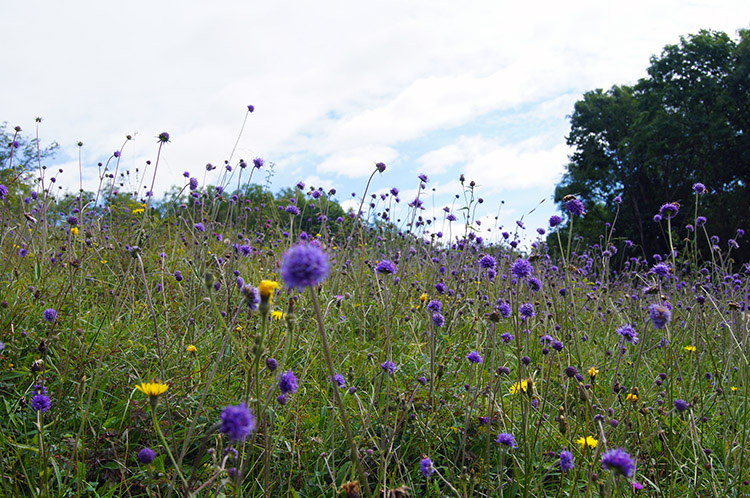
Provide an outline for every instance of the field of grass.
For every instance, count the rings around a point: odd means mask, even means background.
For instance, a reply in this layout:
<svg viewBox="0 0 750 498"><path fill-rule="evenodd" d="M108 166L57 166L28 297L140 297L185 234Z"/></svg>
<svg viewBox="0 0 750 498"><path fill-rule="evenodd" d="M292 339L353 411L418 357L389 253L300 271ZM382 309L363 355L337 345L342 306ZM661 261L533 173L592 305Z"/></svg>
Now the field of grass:
<svg viewBox="0 0 750 498"><path fill-rule="evenodd" d="M600 243L587 247L553 218L549 227L514 227L490 245L469 227L477 196L468 181L460 195L466 204L434 215L417 200L397 200L398 193L362 194L363 214L331 218L328 193L302 186L286 199L247 203L228 173L217 190L180 177L185 186L177 202L158 207L103 185L100 191L75 198L54 198L49 183L10 184L0 203L2 260L0 278L0 495L5 496L153 496L387 497L748 496L750 491L748 372L748 266L732 262L731 248L744 240L741 228L734 242L711 240L711 220L685 229L670 225L671 204L664 205L661 223L674 252L662 256L618 238L616 219L603 227ZM410 204L402 224L388 219L391 209ZM516 242L524 229L535 234L526 251ZM564 218L576 219L581 207L572 198ZM306 218L320 222L315 234L300 231ZM701 194L695 193L695 212L699 217ZM381 163L372 174L388 174Z"/></svg>

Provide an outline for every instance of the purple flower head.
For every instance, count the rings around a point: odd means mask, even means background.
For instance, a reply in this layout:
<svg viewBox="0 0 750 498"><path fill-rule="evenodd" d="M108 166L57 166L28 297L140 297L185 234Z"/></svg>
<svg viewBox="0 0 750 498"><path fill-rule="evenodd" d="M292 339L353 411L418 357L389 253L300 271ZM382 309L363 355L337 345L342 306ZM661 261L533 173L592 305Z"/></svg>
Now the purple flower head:
<svg viewBox="0 0 750 498"><path fill-rule="evenodd" d="M601 459L602 466L606 470L611 470L621 474L626 477L629 478L633 476L635 472L635 462L631 456L626 451L621 448L616 448L604 453Z"/></svg>
<svg viewBox="0 0 750 498"><path fill-rule="evenodd" d="M137 455L137 459L139 463L144 464L150 464L156 458L156 454L151 448L145 447L139 451Z"/></svg>
<svg viewBox="0 0 750 498"><path fill-rule="evenodd" d="M78 225L79 223L79 221L77 217L72 215L67 217L66 221L69 225L74 226Z"/></svg>
<svg viewBox="0 0 750 498"><path fill-rule="evenodd" d="M274 372L278 367L278 362L275 358L271 357L270 357L265 360L266 367L270 372Z"/></svg>
<svg viewBox="0 0 750 498"><path fill-rule="evenodd" d="M294 205L288 205L285 209L286 212L296 216L300 214L300 211L298 207Z"/></svg>
<svg viewBox="0 0 750 498"><path fill-rule="evenodd" d="M433 463L429 457L426 457L421 460L420 465L420 471L425 477L429 477L433 474L435 470L433 464Z"/></svg>
<svg viewBox="0 0 750 498"><path fill-rule="evenodd" d="M432 320L434 325L438 327L442 327L443 326L445 322L445 318L442 314L438 312L434 312L432 316Z"/></svg>
<svg viewBox="0 0 750 498"><path fill-rule="evenodd" d="M230 405L225 408L221 415L221 432L227 435L231 441L243 441L249 437L256 428L255 417L245 403L241 403L235 406Z"/></svg>
<svg viewBox="0 0 750 498"><path fill-rule="evenodd" d="M241 291L246 304L247 304L251 311L255 311L259 308L260 300L261 300L260 293L258 289L249 284L247 284L242 287Z"/></svg>
<svg viewBox="0 0 750 498"><path fill-rule="evenodd" d="M386 164L382 162L379 162L375 165L378 172L383 173L386 169Z"/></svg>
<svg viewBox="0 0 750 498"><path fill-rule="evenodd" d="M693 185L693 187L692 188L696 194L703 194L707 191L706 187L703 183L697 182Z"/></svg>
<svg viewBox="0 0 750 498"><path fill-rule="evenodd" d="M668 203L661 206L659 214L663 217L668 218L673 218L679 211L679 204L672 202L673 203Z"/></svg>
<svg viewBox="0 0 750 498"><path fill-rule="evenodd" d="M666 277L670 275L671 269L669 265L664 263L657 263L650 269L649 273L657 275L661 277Z"/></svg>
<svg viewBox="0 0 750 498"><path fill-rule="evenodd" d="M0 184L0 200L4 200L7 195L9 191L7 187L4 184Z"/></svg>
<svg viewBox="0 0 750 498"><path fill-rule="evenodd" d="M342 388L346 387L346 382L344 377L340 374L335 374L331 379L331 380L337 387Z"/></svg>
<svg viewBox="0 0 750 498"><path fill-rule="evenodd" d="M621 204L622 202L622 197L619 195L617 195L613 200L614 203L617 204Z"/></svg>
<svg viewBox="0 0 750 498"><path fill-rule="evenodd" d="M197 189L199 184L198 178L192 177L189 180L189 189L192 191Z"/></svg>
<svg viewBox="0 0 750 498"><path fill-rule="evenodd" d="M202 222L197 222L199 223L194 224L194 227L197 231L201 232L205 232L205 227Z"/></svg>
<svg viewBox="0 0 750 498"><path fill-rule="evenodd" d="M511 316L512 311L511 306L507 303L503 303L499 305L498 310L503 318L507 318Z"/></svg>
<svg viewBox="0 0 750 498"><path fill-rule="evenodd" d="M472 363L479 364L481 364L483 360L481 356L478 352L474 351L473 351L468 354L466 358Z"/></svg>
<svg viewBox="0 0 750 498"><path fill-rule="evenodd" d="M51 308L49 308L45 310L43 314L44 320L51 323L56 321L58 317L58 313L55 309Z"/></svg>
<svg viewBox="0 0 750 498"><path fill-rule="evenodd" d="M509 343L514 340L515 336L514 335L507 332L504 333L500 335L500 337L505 343Z"/></svg>
<svg viewBox="0 0 750 498"><path fill-rule="evenodd" d="M675 409L680 412L682 412L686 411L689 407L688 403L685 401L681 399L676 399L674 402Z"/></svg>
<svg viewBox="0 0 750 498"><path fill-rule="evenodd" d="M514 276L519 279L523 279L531 276L534 272L534 268L528 260L520 258L514 262L511 271Z"/></svg>
<svg viewBox="0 0 750 498"><path fill-rule="evenodd" d="M560 467L562 472L568 472L574 469L575 466L573 454L570 451L564 450L560 452Z"/></svg>
<svg viewBox="0 0 750 498"><path fill-rule="evenodd" d="M566 207L567 211L573 215L577 216L581 216L585 214L585 207L582 201L576 199L572 199L566 202Z"/></svg>
<svg viewBox="0 0 750 498"><path fill-rule="evenodd" d="M549 225L552 229L553 228L561 224L563 220L560 216L556 215L552 215L549 220Z"/></svg>
<svg viewBox="0 0 750 498"><path fill-rule="evenodd" d="M662 221L663 217L661 216L663 215L657 214L653 217L654 222L658 223Z"/></svg>
<svg viewBox="0 0 750 498"><path fill-rule="evenodd" d="M629 323L618 328L616 331L620 336L622 336L624 340L632 344L637 344L639 339L637 331Z"/></svg>
<svg viewBox="0 0 750 498"><path fill-rule="evenodd" d="M283 257L281 268L281 276L288 287L295 288L300 291L307 287L320 285L328 276L329 268L328 258L324 251L315 244L298 244L287 250Z"/></svg>
<svg viewBox="0 0 750 498"><path fill-rule="evenodd" d="M658 329L664 329L671 320L672 316L671 306L667 303L661 304L654 303L649 306L649 311L650 317L654 325Z"/></svg>
<svg viewBox="0 0 750 498"><path fill-rule="evenodd" d="M489 255L486 255L481 258L480 262L479 262L481 267L487 269L493 268L495 267L497 263L495 258Z"/></svg>
<svg viewBox="0 0 750 498"><path fill-rule="evenodd" d="M698 216L696 220L696 225L697 227L701 227L704 226L707 221L707 218L703 216Z"/></svg>
<svg viewBox="0 0 750 498"><path fill-rule="evenodd" d="M174 277L177 282L178 280L178 282L183 280L183 276L181 272L181 271L178 270L174 272Z"/></svg>
<svg viewBox="0 0 750 498"><path fill-rule="evenodd" d="M51 402L50 398L46 394L46 388L44 393L40 393L35 395L32 399L31 405L34 410L40 412L47 412L51 407Z"/></svg>
<svg viewBox="0 0 750 498"><path fill-rule="evenodd" d="M540 290L542 286L542 281L539 279L535 277L530 277L527 282L528 285L531 290L536 292Z"/></svg>
<svg viewBox="0 0 750 498"><path fill-rule="evenodd" d="M447 215L446 218L448 221L452 222L457 220L457 217L453 214L451 213Z"/></svg>
<svg viewBox="0 0 750 498"><path fill-rule="evenodd" d="M568 378L572 378L576 376L578 373L577 368L573 366L569 366L565 368L565 373Z"/></svg>
<svg viewBox="0 0 750 498"><path fill-rule="evenodd" d="M502 445L512 448L516 448L516 443L515 439L513 435L509 433L500 433L497 438L496 442Z"/></svg>
<svg viewBox="0 0 750 498"><path fill-rule="evenodd" d="M253 159L253 164L254 168L259 169L264 165L264 161L262 158L258 157L257 157Z"/></svg>
<svg viewBox="0 0 750 498"><path fill-rule="evenodd" d="M379 261L375 268L376 273L381 274L395 274L398 270L397 266L389 260L383 260Z"/></svg>
<svg viewBox="0 0 750 498"><path fill-rule="evenodd" d="M519 311L520 316L521 315L522 319L528 319L534 317L536 314L533 303L525 303L520 306Z"/></svg>
<svg viewBox="0 0 750 498"><path fill-rule="evenodd" d="M418 177L422 182L427 183L429 182L429 178L424 174L420 174Z"/></svg>
<svg viewBox="0 0 750 498"><path fill-rule="evenodd" d="M426 305L427 309L434 312L439 313L442 311L442 303L438 300L432 300Z"/></svg>
<svg viewBox="0 0 750 498"><path fill-rule="evenodd" d="M395 363L391 361L386 361L380 364L381 367L387 374L392 375L395 373L397 367Z"/></svg>
<svg viewBox="0 0 750 498"><path fill-rule="evenodd" d="M293 394L298 388L298 380L296 376L292 370L288 370L287 372L282 375L279 381L279 387L282 394Z"/></svg>

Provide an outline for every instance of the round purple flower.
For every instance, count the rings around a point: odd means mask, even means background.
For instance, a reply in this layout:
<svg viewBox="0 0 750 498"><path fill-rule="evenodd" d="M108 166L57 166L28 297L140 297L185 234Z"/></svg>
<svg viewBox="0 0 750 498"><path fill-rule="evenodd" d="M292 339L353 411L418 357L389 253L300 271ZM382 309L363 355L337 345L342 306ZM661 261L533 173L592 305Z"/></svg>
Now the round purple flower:
<svg viewBox="0 0 750 498"><path fill-rule="evenodd" d="M637 344L639 339L637 332L631 325L627 324L620 327L615 331L624 338L624 340L632 344Z"/></svg>
<svg viewBox="0 0 750 498"><path fill-rule="evenodd" d="M253 159L253 165L256 169L260 169L264 164L264 160L262 158L258 157L257 157Z"/></svg>
<svg viewBox="0 0 750 498"><path fill-rule="evenodd" d="M535 277L530 277L527 282L528 285L531 290L536 292L540 290L542 286L542 281L539 279Z"/></svg>
<svg viewBox="0 0 750 498"><path fill-rule="evenodd" d="M156 454L151 448L145 447L139 451L137 455L137 459L139 463L144 464L149 464L153 462L156 456Z"/></svg>
<svg viewBox="0 0 750 498"><path fill-rule="evenodd" d="M255 418L250 410L244 402L234 406L227 406L221 415L221 432L225 434L233 441L243 441L249 437L255 429Z"/></svg>
<svg viewBox="0 0 750 498"><path fill-rule="evenodd" d="M562 217L561 217L557 215L552 215L549 220L549 224L550 228L553 228L561 224L563 221Z"/></svg>
<svg viewBox="0 0 750 498"><path fill-rule="evenodd" d="M426 308L431 311L433 312L440 313L442 310L442 303L438 300L432 300L427 304Z"/></svg>
<svg viewBox="0 0 750 498"><path fill-rule="evenodd" d="M375 266L375 271L380 274L395 274L398 270L397 266L393 262L389 260L382 260Z"/></svg>
<svg viewBox="0 0 750 498"><path fill-rule="evenodd" d="M193 177L192 176L189 180L189 189L192 191L197 189L199 185L199 182L197 178Z"/></svg>
<svg viewBox="0 0 750 498"><path fill-rule="evenodd" d="M298 380L296 376L292 370L288 370L286 373L281 376L279 383L279 387L282 394L293 394L298 388Z"/></svg>
<svg viewBox="0 0 750 498"><path fill-rule="evenodd" d="M671 305L670 307L667 303L663 304L659 304L655 303L649 306L649 311L650 317L654 325L658 329L664 329L671 320L672 316Z"/></svg>
<svg viewBox="0 0 750 498"><path fill-rule="evenodd" d="M562 472L567 472L571 471L575 467L573 454L570 451L564 450L560 452L560 467Z"/></svg>
<svg viewBox="0 0 750 498"><path fill-rule="evenodd" d="M445 321L445 317L439 312L434 312L432 316L432 320L434 325L438 327L442 327L444 325Z"/></svg>
<svg viewBox="0 0 750 498"><path fill-rule="evenodd" d="M310 244L299 244L287 250L283 257L281 268L281 275L287 286L301 291L306 287L315 286L319 285L327 278L329 270L328 258L324 251L316 245Z"/></svg>
<svg viewBox="0 0 750 498"><path fill-rule="evenodd" d="M376 169L381 173L383 173L386 169L386 164L382 162L378 162L377 164L376 162Z"/></svg>
<svg viewBox="0 0 750 498"><path fill-rule="evenodd" d="M502 445L512 448L516 448L516 443L515 439L513 435L509 433L501 433L497 436L496 442Z"/></svg>
<svg viewBox="0 0 750 498"><path fill-rule="evenodd" d="M663 217L669 218L673 218L679 211L679 204L672 202L674 203L668 203L661 206L659 214Z"/></svg>
<svg viewBox="0 0 750 498"><path fill-rule="evenodd" d="M266 367L270 372L274 372L278 367L278 362L275 358L271 357L270 357L265 360Z"/></svg>
<svg viewBox="0 0 750 498"><path fill-rule="evenodd" d="M0 184L0 200L4 200L7 195L9 191L7 187L4 184Z"/></svg>
<svg viewBox="0 0 750 498"><path fill-rule="evenodd" d="M529 261L521 258L515 261L512 267L511 271L513 275L519 279L527 278L534 273L534 269Z"/></svg>
<svg viewBox="0 0 750 498"><path fill-rule="evenodd" d="M631 456L626 451L621 448L616 448L603 454L601 461L603 468L607 470L612 470L628 478L632 477L635 472L635 462Z"/></svg>
<svg viewBox="0 0 750 498"><path fill-rule="evenodd" d="M174 276L175 280L179 282L183 280L183 276L181 272L181 271L178 270L174 272Z"/></svg>
<svg viewBox="0 0 750 498"><path fill-rule="evenodd" d="M466 358L472 363L478 364L482 363L483 360L481 356L478 352L474 351L473 351L468 354Z"/></svg>
<svg viewBox="0 0 750 498"><path fill-rule="evenodd" d="M687 410L689 406L687 402L681 399L677 399L674 401L674 405L677 411L682 412L686 411Z"/></svg>
<svg viewBox="0 0 750 498"><path fill-rule="evenodd" d="M699 182L697 182L693 185L692 190L693 188L694 192L700 195L706 193L707 190L705 185Z"/></svg>
<svg viewBox="0 0 750 498"><path fill-rule="evenodd" d="M66 221L69 225L74 226L78 225L79 223L79 221L77 217L72 215L67 217Z"/></svg>
<svg viewBox="0 0 750 498"><path fill-rule="evenodd" d="M480 266L483 268L488 269L493 268L495 267L497 263L495 258L489 255L486 255L481 258L480 262Z"/></svg>
<svg viewBox="0 0 750 498"><path fill-rule="evenodd" d="M425 477L429 477L433 474L435 470L433 464L433 463L429 457L426 457L421 460L420 465L420 471Z"/></svg>
<svg viewBox="0 0 750 498"><path fill-rule="evenodd" d="M58 317L58 313L55 309L49 308L45 310L43 314L44 320L51 323L56 321Z"/></svg>
<svg viewBox="0 0 750 498"><path fill-rule="evenodd" d="M585 214L585 207L582 201L576 199L572 199L566 202L566 207L567 211L573 215L577 216L581 216Z"/></svg>
<svg viewBox="0 0 750 498"><path fill-rule="evenodd" d="M534 317L536 314L533 303L523 303L519 309L519 313L523 319L528 319Z"/></svg>
<svg viewBox="0 0 750 498"><path fill-rule="evenodd" d="M344 377L340 374L335 374L331 379L331 380L337 387L342 388L346 387L346 382Z"/></svg>
<svg viewBox="0 0 750 498"><path fill-rule="evenodd" d="M696 226L700 227L704 226L707 221L707 218L703 216L698 216L696 219Z"/></svg>
<svg viewBox="0 0 750 498"><path fill-rule="evenodd" d="M296 216L300 214L300 211L298 207L294 205L290 205L285 208L285 211L295 216Z"/></svg>
<svg viewBox="0 0 750 498"><path fill-rule="evenodd" d="M383 370L390 375L394 374L397 368L395 363L391 361L385 361L380 365Z"/></svg>
<svg viewBox="0 0 750 498"><path fill-rule="evenodd" d="M51 402L50 397L43 393L37 393L32 399L31 405L34 410L40 412L47 412L51 407Z"/></svg>

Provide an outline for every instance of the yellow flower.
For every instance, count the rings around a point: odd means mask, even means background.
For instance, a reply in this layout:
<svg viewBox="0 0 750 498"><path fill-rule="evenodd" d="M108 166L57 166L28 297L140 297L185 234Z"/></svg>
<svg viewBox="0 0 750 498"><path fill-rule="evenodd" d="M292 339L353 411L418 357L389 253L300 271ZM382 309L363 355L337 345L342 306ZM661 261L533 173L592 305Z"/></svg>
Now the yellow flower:
<svg viewBox="0 0 750 498"><path fill-rule="evenodd" d="M152 398L157 397L161 395L168 390L168 385L156 381L152 383L143 383L134 387L139 390L145 394Z"/></svg>
<svg viewBox="0 0 750 498"><path fill-rule="evenodd" d="M591 436L587 436L585 437L581 437L575 442L580 445L582 449L588 448L593 450L598 444L598 440Z"/></svg>
<svg viewBox="0 0 750 498"><path fill-rule="evenodd" d="M70 233L74 236L77 236L79 232L79 231L78 227L73 227L70 229Z"/></svg>
<svg viewBox="0 0 750 498"><path fill-rule="evenodd" d="M735 386L731 386L731 390L734 392L735 392L739 389Z"/></svg>
<svg viewBox="0 0 750 498"><path fill-rule="evenodd" d="M197 352L197 348L195 345L191 344L189 344L186 348L186 350L190 353L194 354Z"/></svg>
<svg viewBox="0 0 750 498"><path fill-rule="evenodd" d="M133 215L137 215L142 213L145 212L145 209L141 208L136 208L138 209L134 209L132 212Z"/></svg>
<svg viewBox="0 0 750 498"><path fill-rule="evenodd" d="M638 396L636 394L630 393L629 393L626 398L626 400L631 402L635 402L638 400Z"/></svg>
<svg viewBox="0 0 750 498"><path fill-rule="evenodd" d="M684 350L690 352L694 352L696 351L696 347L692 345L689 345L684 347Z"/></svg>
<svg viewBox="0 0 750 498"><path fill-rule="evenodd" d="M589 376L593 379L594 378L598 375L599 371L599 370L592 366L588 371Z"/></svg>
<svg viewBox="0 0 750 498"><path fill-rule="evenodd" d="M275 289L279 288L279 283L275 281L267 280L262 280L259 285L258 288L261 298L262 299L268 299L269 303L272 303L273 296Z"/></svg>
<svg viewBox="0 0 750 498"><path fill-rule="evenodd" d="M428 297L429 296L425 293L423 293L419 298L420 301L424 303L425 302L427 301Z"/></svg>
<svg viewBox="0 0 750 498"><path fill-rule="evenodd" d="M280 311L276 310L271 312L271 316L274 320L279 321L280 321L285 317L285 313L284 313Z"/></svg>
<svg viewBox="0 0 750 498"><path fill-rule="evenodd" d="M510 391L511 394L516 394L520 391L526 392L529 382L528 378L523 380L519 382L517 382L511 386Z"/></svg>

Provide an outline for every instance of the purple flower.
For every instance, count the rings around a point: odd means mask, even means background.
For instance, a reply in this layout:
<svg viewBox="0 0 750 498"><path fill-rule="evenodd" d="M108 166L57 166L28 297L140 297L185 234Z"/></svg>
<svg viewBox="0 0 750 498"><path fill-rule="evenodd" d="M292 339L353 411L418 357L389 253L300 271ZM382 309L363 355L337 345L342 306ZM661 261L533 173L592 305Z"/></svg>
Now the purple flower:
<svg viewBox="0 0 750 498"><path fill-rule="evenodd" d="M189 189L192 191L197 189L199 184L199 182L197 178L191 177L189 180Z"/></svg>
<svg viewBox="0 0 750 498"><path fill-rule="evenodd" d="M511 316L512 311L511 306L507 303L503 303L499 305L498 310L500 313L502 317L507 318Z"/></svg>
<svg viewBox="0 0 750 498"><path fill-rule="evenodd" d="M69 225L74 226L78 225L79 221L77 217L72 215L67 217L66 221Z"/></svg>
<svg viewBox="0 0 750 498"><path fill-rule="evenodd" d="M689 406L687 402L681 399L677 399L674 401L674 405L678 412L683 412L687 410Z"/></svg>
<svg viewBox="0 0 750 498"><path fill-rule="evenodd" d="M250 410L244 402L234 406L227 406L221 415L221 432L227 435L230 440L235 441L243 441L249 437L256 428L255 418Z"/></svg>
<svg viewBox="0 0 750 498"><path fill-rule="evenodd" d="M205 226L202 224L204 223L199 222L194 225L194 227L197 231L201 232L205 232Z"/></svg>
<svg viewBox="0 0 750 498"><path fill-rule="evenodd" d="M55 309L49 308L45 310L43 314L44 320L51 323L56 321L58 317L58 313Z"/></svg>
<svg viewBox="0 0 750 498"><path fill-rule="evenodd" d="M626 451L621 448L617 448L606 452L602 457L601 462L604 469L608 470L612 470L623 475L628 478L632 477L635 472L635 462L631 456Z"/></svg>
<svg viewBox="0 0 750 498"><path fill-rule="evenodd" d="M381 173L383 173L386 169L386 164L382 162L378 162L377 164L376 162L376 169Z"/></svg>
<svg viewBox="0 0 750 498"><path fill-rule="evenodd" d="M139 451L137 455L137 459L139 463L144 464L149 464L155 460L156 454L151 448L145 447Z"/></svg>
<svg viewBox="0 0 750 498"><path fill-rule="evenodd" d="M577 369L573 366L569 366L565 368L565 373L568 378L572 378L576 376L578 373Z"/></svg>
<svg viewBox="0 0 750 498"><path fill-rule="evenodd" d="M435 470L433 464L433 463L429 457L426 457L421 460L420 465L420 471L425 477L429 477L433 474Z"/></svg>
<svg viewBox="0 0 750 498"><path fill-rule="evenodd" d="M264 164L264 160L262 158L258 157L257 157L253 159L253 165L256 169L260 169Z"/></svg>
<svg viewBox="0 0 750 498"><path fill-rule="evenodd" d="M615 331L624 338L624 340L632 344L637 344L639 339L637 332L631 325L627 324L620 327Z"/></svg>
<svg viewBox="0 0 750 498"><path fill-rule="evenodd" d="M0 200L4 200L9 191L7 187L3 184L0 184Z"/></svg>
<svg viewBox="0 0 750 498"><path fill-rule="evenodd" d="M174 272L174 274L175 280L179 282L183 280L183 276L181 272L181 271L178 270Z"/></svg>
<svg viewBox="0 0 750 498"><path fill-rule="evenodd" d="M552 229L553 228L561 224L563 220L560 216L556 215L552 215L549 220L549 225Z"/></svg>
<svg viewBox="0 0 750 498"><path fill-rule="evenodd" d="M671 321L672 315L671 306L668 305L668 303L660 304L654 303L649 306L649 311L650 317L654 325L657 329L661 329L665 328L667 324Z"/></svg>
<svg viewBox="0 0 750 498"><path fill-rule="evenodd" d="M675 203L668 203L661 206L659 214L663 217L669 218L673 218L679 211L679 204Z"/></svg>
<svg viewBox="0 0 750 498"><path fill-rule="evenodd" d="M300 291L307 287L320 285L328 276L329 269L328 258L324 251L317 246L312 244L299 244L287 250L283 257L281 268L281 275L287 286L291 288L295 288Z"/></svg>
<svg viewBox="0 0 750 498"><path fill-rule="evenodd" d="M275 358L271 357L270 357L265 360L266 367L270 372L274 372L278 367L278 362Z"/></svg>
<svg viewBox="0 0 750 498"><path fill-rule="evenodd" d="M577 216L581 216L585 214L585 207L582 201L576 199L572 199L566 202L566 207L567 211L573 215Z"/></svg>
<svg viewBox="0 0 750 498"><path fill-rule="evenodd" d="M338 386L336 387L343 388L346 386L346 382L344 377L340 374L335 374L331 379L332 382Z"/></svg>
<svg viewBox="0 0 750 498"><path fill-rule="evenodd" d="M515 439L513 435L509 433L500 433L495 441L500 444L511 448L515 448L516 444Z"/></svg>
<svg viewBox="0 0 750 498"><path fill-rule="evenodd" d="M575 467L573 454L570 451L564 450L560 452L560 465L561 471L565 473L571 471Z"/></svg>
<svg viewBox="0 0 750 498"><path fill-rule="evenodd" d="M380 365L383 370L390 375L394 374L397 368L395 363L391 361L385 361Z"/></svg>
<svg viewBox="0 0 750 498"><path fill-rule="evenodd" d="M243 286L241 291L243 295L245 301L251 311L255 311L259 308L260 300L261 300L259 290L251 285L247 284Z"/></svg>
<svg viewBox="0 0 750 498"><path fill-rule="evenodd" d="M514 276L519 279L527 278L534 273L534 269L530 262L527 260L520 258L514 262L511 271Z"/></svg>
<svg viewBox="0 0 750 498"><path fill-rule="evenodd" d="M521 305L519 309L519 313L523 319L528 319L534 317L536 314L533 303L526 303Z"/></svg>
<svg viewBox="0 0 750 498"><path fill-rule="evenodd" d="M48 412L51 406L51 402L50 397L43 393L40 393L35 395L32 399L31 405L34 410L40 412Z"/></svg>
<svg viewBox="0 0 750 498"><path fill-rule="evenodd" d="M382 260L376 265L375 269L376 273L383 274L395 274L398 270L397 266L389 260Z"/></svg>
<svg viewBox="0 0 750 498"><path fill-rule="evenodd" d="M298 380L296 376L292 370L288 370L286 373L281 376L279 383L279 387L282 394L293 394L298 388Z"/></svg>
<svg viewBox="0 0 750 498"><path fill-rule="evenodd" d="M530 277L527 282L528 285L531 290L536 292L540 290L542 286L542 281L539 279L535 277Z"/></svg>
<svg viewBox="0 0 750 498"><path fill-rule="evenodd" d="M481 268L490 269L495 267L497 263L495 258L489 255L486 255L481 258L480 263Z"/></svg>
<svg viewBox="0 0 750 498"><path fill-rule="evenodd" d="M434 312L439 313L442 311L442 303L438 300L432 300L426 305L427 309Z"/></svg>
<svg viewBox="0 0 750 498"><path fill-rule="evenodd" d="M704 226L707 221L707 218L703 216L698 216L696 220L696 226L700 227Z"/></svg>
<svg viewBox="0 0 750 498"><path fill-rule="evenodd" d="M432 320L434 325L438 327L442 327L443 326L445 322L445 318L442 314L438 312L434 312L432 316Z"/></svg>
<svg viewBox="0 0 750 498"><path fill-rule="evenodd" d="M422 182L427 183L429 182L428 176L424 174L420 174L418 177Z"/></svg>
<svg viewBox="0 0 750 498"><path fill-rule="evenodd" d="M300 211L298 207L294 205L290 205L285 208L285 211L295 216L296 216L300 214Z"/></svg>
<svg viewBox="0 0 750 498"><path fill-rule="evenodd" d="M481 364L483 360L481 356L478 352L474 351L473 351L468 354L466 358L472 363L479 364Z"/></svg>

